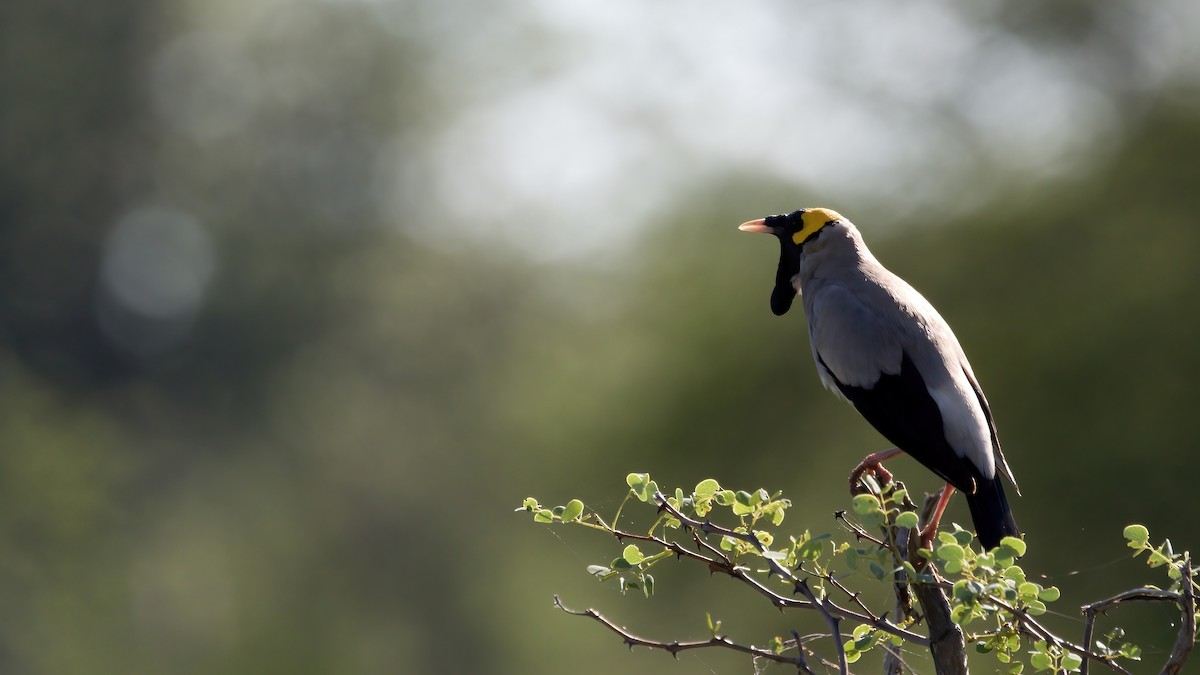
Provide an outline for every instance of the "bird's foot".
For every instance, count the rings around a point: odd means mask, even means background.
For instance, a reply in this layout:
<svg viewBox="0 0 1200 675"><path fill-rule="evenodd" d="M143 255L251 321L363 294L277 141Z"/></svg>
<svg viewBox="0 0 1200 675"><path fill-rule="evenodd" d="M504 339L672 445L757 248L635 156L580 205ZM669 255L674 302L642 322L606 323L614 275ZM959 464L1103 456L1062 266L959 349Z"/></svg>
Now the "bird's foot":
<svg viewBox="0 0 1200 675"><path fill-rule="evenodd" d="M897 447L888 450L874 453L865 457L854 469L851 473L848 481L851 494L857 494L863 491L859 486L864 474L870 474L874 476L881 487L893 481L893 474L882 466L882 462L895 456L901 452Z"/></svg>

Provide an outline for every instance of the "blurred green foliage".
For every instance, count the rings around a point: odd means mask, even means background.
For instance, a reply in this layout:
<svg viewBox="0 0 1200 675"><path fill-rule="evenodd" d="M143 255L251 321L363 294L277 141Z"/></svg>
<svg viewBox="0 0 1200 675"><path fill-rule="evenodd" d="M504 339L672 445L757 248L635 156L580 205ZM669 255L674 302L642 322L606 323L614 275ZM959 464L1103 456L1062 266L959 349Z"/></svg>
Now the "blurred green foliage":
<svg viewBox="0 0 1200 675"><path fill-rule="evenodd" d="M788 487L795 515L821 522L844 503L844 473L882 441L847 407L819 390L799 315L777 320L766 311L775 253L734 229L747 218L823 203L855 219L881 259L924 291L956 328L988 393L1024 496L1013 503L1032 548L1026 567L1076 581L1058 605L1067 608L1125 587L1136 572L1109 533L1134 520L1194 548L1195 373L1200 372L1199 266L1200 97L1184 76L1135 87L1139 71L1088 67L1081 77L1115 95L1113 136L1064 174L1032 189L1001 169L977 168L982 203L891 210L885 200L842 204L747 166L687 170L694 158L668 138L654 148L680 169L667 202L625 246L557 262L516 252L492 213L470 214L487 227L461 237L463 214L445 216L427 178L440 124L465 99L485 98L555 67L518 49L561 49L534 25L500 36L513 50L487 54L506 75L449 91L445 65L466 57L487 30L462 3L174 3L122 0L84 6L55 0L9 0L0 11L0 481L0 669L12 673L613 672L744 672L742 662L621 653L610 640L552 610L552 592L579 607L609 599L622 623L702 633L705 610L741 615L740 604L699 576L658 591L657 608L632 595L618 599L583 570L591 545L564 533L532 530L509 510L514 499L560 485L592 505L628 470ZM1064 12L1003 10L997 29L1012 39L1123 59L1140 34L1115 32L1111 21L1049 20L1097 12L1084 3L1063 3ZM914 465L892 467L914 489L936 485ZM1130 639L1150 651L1169 643L1170 635L1143 635L1132 621ZM750 630L778 621L744 606ZM1080 557L1065 561L1050 542L1063 542ZM487 12L519 12L503 2Z"/></svg>

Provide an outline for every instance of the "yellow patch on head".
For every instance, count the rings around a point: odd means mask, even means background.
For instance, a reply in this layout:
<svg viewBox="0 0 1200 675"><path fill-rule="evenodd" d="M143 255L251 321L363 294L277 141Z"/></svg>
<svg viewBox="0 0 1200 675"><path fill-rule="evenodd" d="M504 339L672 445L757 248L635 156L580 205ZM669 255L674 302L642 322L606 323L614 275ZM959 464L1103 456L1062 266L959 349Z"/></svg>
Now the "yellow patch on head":
<svg viewBox="0 0 1200 675"><path fill-rule="evenodd" d="M814 234L826 224L833 221L842 220L843 216L833 210L824 208L813 208L804 210L801 216L803 224L803 227L793 235L793 241L797 244L801 244Z"/></svg>

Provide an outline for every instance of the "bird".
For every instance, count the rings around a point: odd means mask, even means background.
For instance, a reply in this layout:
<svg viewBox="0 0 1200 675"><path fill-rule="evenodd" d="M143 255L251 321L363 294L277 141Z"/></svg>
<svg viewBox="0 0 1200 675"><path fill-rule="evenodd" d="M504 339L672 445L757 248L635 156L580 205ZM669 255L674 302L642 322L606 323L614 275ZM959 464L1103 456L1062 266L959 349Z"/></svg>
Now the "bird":
<svg viewBox="0 0 1200 675"><path fill-rule="evenodd" d="M964 494L980 544L988 551L998 546L1005 536L1021 537L1001 480L1007 478L1019 496L1020 490L1001 449L991 409L962 348L948 324L925 297L875 259L853 222L828 208L806 208L784 215L774 215L740 224L739 230L774 235L782 246L769 306L774 314L782 317L800 294L808 325L811 351L821 383L833 393L848 402L895 448L870 454L850 473L851 490L864 473L874 474L884 485L893 478L881 463L901 453L911 456L946 482L931 516L920 533L922 548L930 548L945 509L956 490Z"/></svg>

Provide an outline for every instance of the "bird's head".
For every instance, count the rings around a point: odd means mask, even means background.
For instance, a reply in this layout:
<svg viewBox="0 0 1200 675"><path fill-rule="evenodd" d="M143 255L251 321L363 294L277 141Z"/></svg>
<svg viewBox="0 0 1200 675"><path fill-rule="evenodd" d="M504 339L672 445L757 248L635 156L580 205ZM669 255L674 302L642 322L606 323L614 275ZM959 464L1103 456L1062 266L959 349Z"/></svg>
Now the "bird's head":
<svg viewBox="0 0 1200 675"><path fill-rule="evenodd" d="M792 279L800 271L800 258L803 246L820 232L826 225L845 219L837 212L824 208L807 208L784 215L775 215L744 223L738 227L743 231L773 234L780 240L781 250L775 283L770 302L773 313L781 316L790 309L796 294Z"/></svg>

